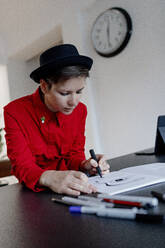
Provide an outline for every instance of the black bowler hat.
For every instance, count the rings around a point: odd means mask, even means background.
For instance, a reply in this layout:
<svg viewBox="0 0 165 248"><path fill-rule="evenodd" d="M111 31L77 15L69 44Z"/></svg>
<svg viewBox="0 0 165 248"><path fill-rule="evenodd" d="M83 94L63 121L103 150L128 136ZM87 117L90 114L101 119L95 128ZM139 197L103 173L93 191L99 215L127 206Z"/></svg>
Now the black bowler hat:
<svg viewBox="0 0 165 248"><path fill-rule="evenodd" d="M30 76L35 82L39 83L39 81L42 77L47 76L54 71L57 71L62 68L66 66L78 65L82 65L83 66L89 70L91 69L93 62L93 61L90 57L84 56L79 54L77 49L74 45L70 44L61 44L63 45L58 45L51 48L42 53L40 57L40 67L33 71L30 75Z"/></svg>

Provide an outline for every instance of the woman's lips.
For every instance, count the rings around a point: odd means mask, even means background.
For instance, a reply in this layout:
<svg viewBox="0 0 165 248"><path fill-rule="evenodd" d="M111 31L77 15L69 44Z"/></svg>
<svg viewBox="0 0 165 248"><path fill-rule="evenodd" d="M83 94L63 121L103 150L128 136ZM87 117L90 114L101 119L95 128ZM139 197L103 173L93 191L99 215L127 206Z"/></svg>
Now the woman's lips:
<svg viewBox="0 0 165 248"><path fill-rule="evenodd" d="M69 112L73 111L74 108L64 108L64 111Z"/></svg>

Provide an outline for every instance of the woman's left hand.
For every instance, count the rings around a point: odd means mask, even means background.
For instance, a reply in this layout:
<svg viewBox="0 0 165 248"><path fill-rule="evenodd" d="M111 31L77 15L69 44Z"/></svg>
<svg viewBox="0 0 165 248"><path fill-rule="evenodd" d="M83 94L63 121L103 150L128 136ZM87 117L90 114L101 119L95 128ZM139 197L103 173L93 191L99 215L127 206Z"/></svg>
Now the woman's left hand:
<svg viewBox="0 0 165 248"><path fill-rule="evenodd" d="M94 175L97 174L97 170L96 168L99 164L99 166L101 170L102 174L106 174L106 173L110 172L110 166L106 161L105 156L102 154L96 154L96 157L98 162L97 162L93 159L91 158L82 162L81 166L81 170L84 171L88 172L90 175Z"/></svg>

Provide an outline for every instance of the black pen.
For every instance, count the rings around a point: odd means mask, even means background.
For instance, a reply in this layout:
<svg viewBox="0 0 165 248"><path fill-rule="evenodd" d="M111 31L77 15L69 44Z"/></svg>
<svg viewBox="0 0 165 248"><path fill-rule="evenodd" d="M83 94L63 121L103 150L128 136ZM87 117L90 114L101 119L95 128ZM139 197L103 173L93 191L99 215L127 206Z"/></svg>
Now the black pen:
<svg viewBox="0 0 165 248"><path fill-rule="evenodd" d="M89 151L92 159L94 159L98 164L98 161L96 157L96 155L93 149L90 149ZM99 164L96 168L97 172L98 173L101 178L102 176L101 170L99 166Z"/></svg>
<svg viewBox="0 0 165 248"><path fill-rule="evenodd" d="M151 191L151 194L159 200L163 202L165 202L165 192L164 194L162 193L157 192L155 191Z"/></svg>

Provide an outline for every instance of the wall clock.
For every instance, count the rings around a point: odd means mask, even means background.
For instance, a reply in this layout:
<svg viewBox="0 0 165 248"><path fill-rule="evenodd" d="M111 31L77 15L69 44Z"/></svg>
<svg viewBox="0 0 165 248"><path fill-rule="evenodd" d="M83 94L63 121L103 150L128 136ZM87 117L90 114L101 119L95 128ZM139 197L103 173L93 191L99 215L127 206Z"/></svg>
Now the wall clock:
<svg viewBox="0 0 165 248"><path fill-rule="evenodd" d="M116 7L107 10L100 14L96 19L92 27L91 34L92 42L93 46L97 53L105 57L111 57L116 55L120 53L127 45L130 39L132 32L132 21L130 16L126 10L122 8Z"/></svg>

